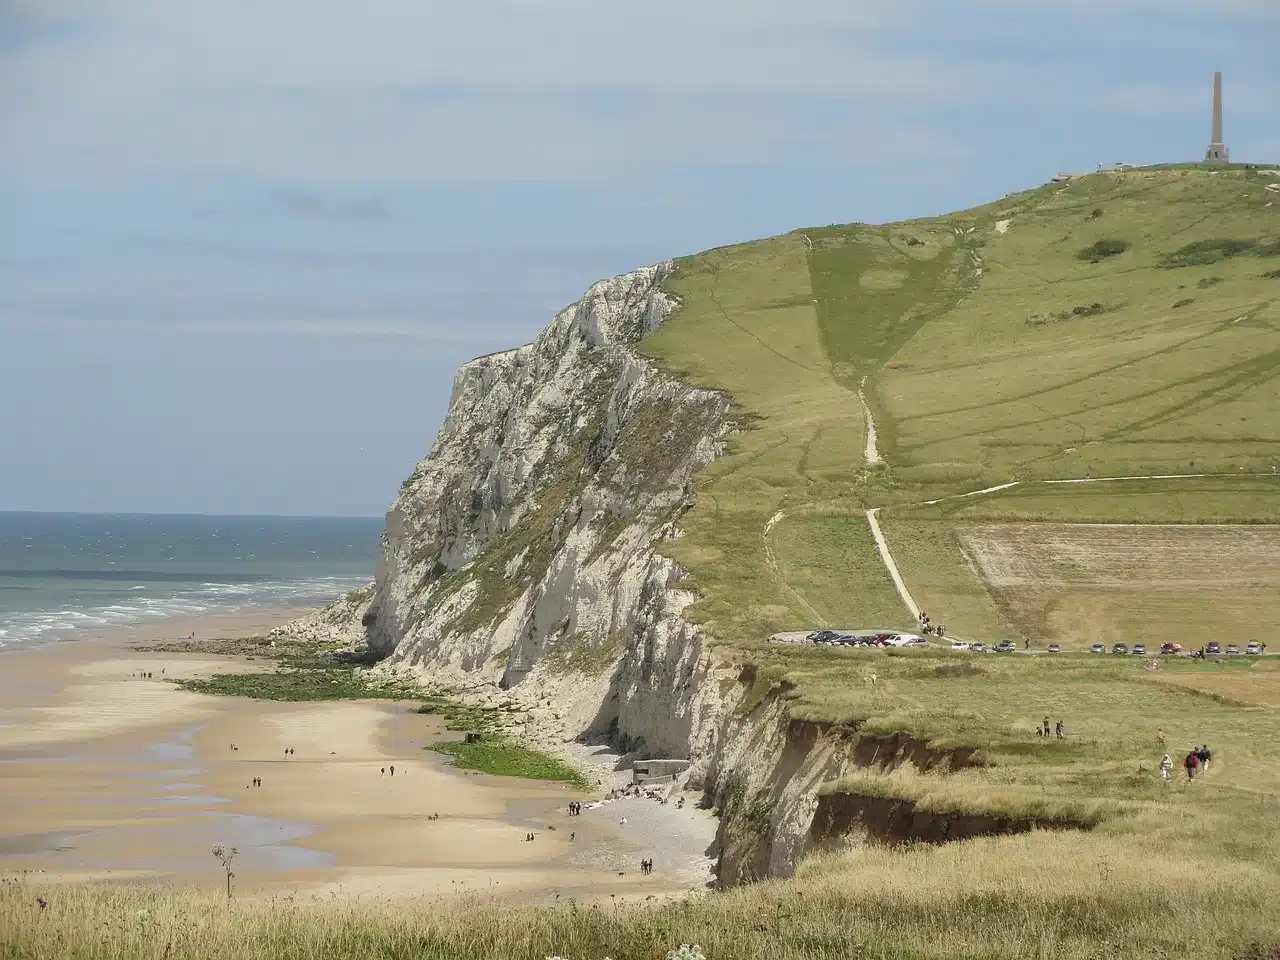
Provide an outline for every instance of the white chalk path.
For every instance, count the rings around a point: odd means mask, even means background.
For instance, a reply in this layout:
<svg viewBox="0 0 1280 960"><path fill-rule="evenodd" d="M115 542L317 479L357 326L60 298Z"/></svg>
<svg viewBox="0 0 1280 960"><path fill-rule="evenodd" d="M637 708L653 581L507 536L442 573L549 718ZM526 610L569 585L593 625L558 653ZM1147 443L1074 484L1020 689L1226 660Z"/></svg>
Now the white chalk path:
<svg viewBox="0 0 1280 960"><path fill-rule="evenodd" d="M880 557L890 576L900 597L917 621L920 619L920 609L913 599L904 582L893 559L876 517L879 507L866 510L866 515L871 532L876 544Z"/></svg>
<svg viewBox="0 0 1280 960"><path fill-rule="evenodd" d="M864 454L867 464L872 466L882 464L884 461L878 452L876 427L872 413L865 396L864 389L866 377L862 377L858 394L864 413L866 425L866 442Z"/></svg>
<svg viewBox="0 0 1280 960"><path fill-rule="evenodd" d="M933 505L957 499L972 497L1000 491L1027 484L1056 484L1060 485L1102 483L1144 480L1157 480L1170 481L1202 478L1249 477L1261 477L1276 476L1276 470L1269 473L1217 473L1119 476L1084 478L1066 478L1029 481L1013 481L998 485L927 501L920 502L914 505Z"/></svg>

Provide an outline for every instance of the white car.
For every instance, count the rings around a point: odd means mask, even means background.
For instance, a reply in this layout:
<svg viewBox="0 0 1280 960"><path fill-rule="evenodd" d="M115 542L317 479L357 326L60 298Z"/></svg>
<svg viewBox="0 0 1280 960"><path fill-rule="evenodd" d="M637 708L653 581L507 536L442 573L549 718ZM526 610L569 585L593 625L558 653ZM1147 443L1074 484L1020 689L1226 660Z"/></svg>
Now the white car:
<svg viewBox="0 0 1280 960"><path fill-rule="evenodd" d="M966 651L970 649L970 643L965 641L957 640L953 640L951 646L951 650Z"/></svg>
<svg viewBox="0 0 1280 960"><path fill-rule="evenodd" d="M1256 641L1254 641L1247 644L1246 649L1246 655L1261 655L1263 651L1261 643Z"/></svg>

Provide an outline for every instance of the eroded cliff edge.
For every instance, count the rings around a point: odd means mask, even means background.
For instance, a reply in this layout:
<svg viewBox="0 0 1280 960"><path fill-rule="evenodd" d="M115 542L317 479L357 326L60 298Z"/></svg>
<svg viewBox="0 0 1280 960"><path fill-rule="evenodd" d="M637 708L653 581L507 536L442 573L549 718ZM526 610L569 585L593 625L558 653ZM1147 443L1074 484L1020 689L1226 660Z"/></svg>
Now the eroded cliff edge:
<svg viewBox="0 0 1280 960"><path fill-rule="evenodd" d="M606 741L628 759L688 758L687 785L720 811L719 878L722 885L791 873L808 845L820 788L854 766L891 766L902 750L866 750L855 730L797 722L788 713L782 692L725 649L713 650L701 630L681 615L696 596L683 582L686 574L660 550L664 540L680 536L680 518L696 501L696 473L718 457L737 428L730 397L673 379L635 348L679 306L660 286L674 268L668 262L595 284L525 347L469 361L457 373L448 415L428 456L418 464L386 516L373 594L338 603L299 629L363 636L381 661L376 670L448 685L479 705L517 707L510 715L514 736L546 750L578 741Z"/></svg>

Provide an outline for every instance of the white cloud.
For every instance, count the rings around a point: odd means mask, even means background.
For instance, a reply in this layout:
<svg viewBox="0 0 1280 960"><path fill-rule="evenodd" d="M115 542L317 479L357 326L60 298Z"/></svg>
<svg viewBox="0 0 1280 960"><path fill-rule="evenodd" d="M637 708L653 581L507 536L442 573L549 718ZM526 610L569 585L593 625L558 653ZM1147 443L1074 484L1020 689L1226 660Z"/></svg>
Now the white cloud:
<svg viewBox="0 0 1280 960"><path fill-rule="evenodd" d="M1103 15L1132 33L1149 16L1186 38L1210 13L1206 0L982 0L960 10L952 0L809 0L652 0L644 6L588 0L472 0L466 4L436 0L123 0L91 5L85 0L0 0L0 31L10 22L15 42L0 46L0 177L29 181L117 183L177 175L268 179L295 184L470 181L636 181L664 168L704 164L758 164L818 160L885 166L963 152L942 135L951 108L1039 103L1068 107L1102 104L1122 112L1195 116L1206 96L1198 85L1174 91L1158 85L1109 87L1105 69L1080 77L1080 59L1042 62L1008 38L1042 27L1038 13L1060 12L1083 30ZM1215 0L1211 16L1247 20L1280 12L1278 0ZM1242 117L1252 111L1245 90L1232 91L1231 110ZM995 54L981 44L998 32Z"/></svg>
<svg viewBox="0 0 1280 960"><path fill-rule="evenodd" d="M634 176L655 165L776 162L798 148L865 156L873 139L899 160L915 143L938 149L937 137L894 111L972 95L988 87L990 71L914 53L895 41L916 23L920 4L824 0L793 9L781 3L658 0L643 6L564 0L535 4L486 0L464 4L370 0L359 5L331 0L172 4L169 0L120 0L59 43L32 42L0 56L0 87L12 93L0 107L0 170L30 179L110 182L176 173L275 178L303 181L489 179L585 180ZM830 98L836 122L819 134L794 114L795 98Z"/></svg>

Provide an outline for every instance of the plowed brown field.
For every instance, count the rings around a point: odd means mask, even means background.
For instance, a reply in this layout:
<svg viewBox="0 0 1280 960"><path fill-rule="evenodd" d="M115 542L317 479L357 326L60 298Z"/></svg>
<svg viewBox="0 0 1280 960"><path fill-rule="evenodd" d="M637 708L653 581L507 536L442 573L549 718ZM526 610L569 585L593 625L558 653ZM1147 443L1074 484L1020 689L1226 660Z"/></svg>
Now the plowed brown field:
<svg viewBox="0 0 1280 960"><path fill-rule="evenodd" d="M962 526L957 532L967 557L1006 616L1034 640L1058 640L1075 647L1096 642L1146 642L1153 653L1160 642L1171 639L1191 649L1213 640L1244 643L1252 638L1270 642L1280 619L1280 525L1163 525L1002 523Z"/></svg>

